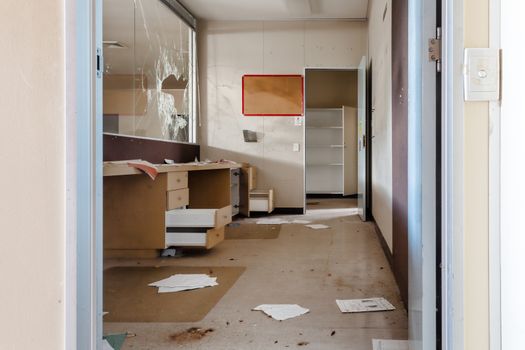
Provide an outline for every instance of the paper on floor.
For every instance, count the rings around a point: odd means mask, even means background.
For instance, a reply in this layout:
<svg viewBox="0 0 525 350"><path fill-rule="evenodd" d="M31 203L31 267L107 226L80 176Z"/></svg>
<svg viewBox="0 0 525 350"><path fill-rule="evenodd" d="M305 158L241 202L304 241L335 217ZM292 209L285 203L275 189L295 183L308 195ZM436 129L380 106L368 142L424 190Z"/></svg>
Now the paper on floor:
<svg viewBox="0 0 525 350"><path fill-rule="evenodd" d="M308 313L309 309L304 308L296 304L263 304L258 306L253 309L255 311L262 311L266 314L272 317L273 319L281 321L299 316Z"/></svg>
<svg viewBox="0 0 525 350"><path fill-rule="evenodd" d="M322 224L311 224L309 225L305 225L305 226L316 230L321 229L326 229L330 228L330 226Z"/></svg>
<svg viewBox="0 0 525 350"><path fill-rule="evenodd" d="M288 224L289 222L289 221L277 218L264 218L256 221L256 224L264 224L268 225L283 224Z"/></svg>
<svg viewBox="0 0 525 350"><path fill-rule="evenodd" d="M109 343L106 339L103 339L102 344L102 350L114 350L114 349Z"/></svg>
<svg viewBox="0 0 525 350"><path fill-rule="evenodd" d="M158 293L177 292L187 290L199 289L201 288L210 287L218 285L216 281L218 277L211 277L205 274L176 274L169 277L149 284L149 286L159 287Z"/></svg>
<svg viewBox="0 0 525 350"><path fill-rule="evenodd" d="M406 340L399 340L373 339L372 342L373 346L373 350L409 350L409 342Z"/></svg>
<svg viewBox="0 0 525 350"><path fill-rule="evenodd" d="M290 223L295 224L310 224L311 222L312 221L297 219L294 220Z"/></svg>
<svg viewBox="0 0 525 350"><path fill-rule="evenodd" d="M381 311L386 311L395 310L394 306L384 298L368 298L366 299L338 300L335 300L341 312L346 313L364 312Z"/></svg>

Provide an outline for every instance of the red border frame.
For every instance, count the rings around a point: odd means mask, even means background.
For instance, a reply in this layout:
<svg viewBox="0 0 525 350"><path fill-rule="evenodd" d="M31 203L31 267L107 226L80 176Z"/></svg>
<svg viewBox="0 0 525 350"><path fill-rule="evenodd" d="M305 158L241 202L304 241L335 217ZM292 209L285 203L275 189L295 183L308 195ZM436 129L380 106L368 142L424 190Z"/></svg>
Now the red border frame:
<svg viewBox="0 0 525 350"><path fill-rule="evenodd" d="M242 114L245 116L284 116L282 117L291 116L303 116L304 112L304 76L299 74L246 74L242 76ZM300 114L246 114L245 112L244 91L245 77L301 77L301 108L303 112Z"/></svg>

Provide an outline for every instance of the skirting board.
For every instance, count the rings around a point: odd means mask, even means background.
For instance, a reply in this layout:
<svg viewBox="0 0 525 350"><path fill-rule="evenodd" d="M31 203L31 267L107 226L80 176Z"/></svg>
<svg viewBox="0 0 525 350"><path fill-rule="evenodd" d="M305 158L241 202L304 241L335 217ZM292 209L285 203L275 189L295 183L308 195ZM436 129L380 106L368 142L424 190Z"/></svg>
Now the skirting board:
<svg viewBox="0 0 525 350"><path fill-rule="evenodd" d="M373 222L375 229L375 231L379 239L384 253L387 259L391 269L393 272L393 255L381 231L374 218L372 216L371 218L371 222Z"/></svg>
<svg viewBox="0 0 525 350"><path fill-rule="evenodd" d="M374 339L372 340L373 346L373 350L409 350L409 344L408 340L399 340L379 339Z"/></svg>
<svg viewBox="0 0 525 350"><path fill-rule="evenodd" d="M276 208L271 212L273 213L269 214L265 212L252 212L250 213L250 217L255 218L260 217L264 217L276 215L301 215L305 213L303 208L298 207L296 208Z"/></svg>

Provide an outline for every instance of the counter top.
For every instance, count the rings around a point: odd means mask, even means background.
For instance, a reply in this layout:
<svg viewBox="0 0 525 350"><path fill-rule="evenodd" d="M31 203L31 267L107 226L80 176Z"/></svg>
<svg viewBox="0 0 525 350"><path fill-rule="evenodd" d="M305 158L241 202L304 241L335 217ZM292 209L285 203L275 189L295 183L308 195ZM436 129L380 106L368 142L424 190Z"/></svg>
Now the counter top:
<svg viewBox="0 0 525 350"><path fill-rule="evenodd" d="M191 163L165 164L150 164L160 173L176 172L197 171L209 170L228 169L241 168L242 164L231 162L197 163L193 162ZM143 174L141 171L128 165L128 162L141 162L137 160L129 160L125 161L118 161L104 162L103 167L103 176L117 176Z"/></svg>

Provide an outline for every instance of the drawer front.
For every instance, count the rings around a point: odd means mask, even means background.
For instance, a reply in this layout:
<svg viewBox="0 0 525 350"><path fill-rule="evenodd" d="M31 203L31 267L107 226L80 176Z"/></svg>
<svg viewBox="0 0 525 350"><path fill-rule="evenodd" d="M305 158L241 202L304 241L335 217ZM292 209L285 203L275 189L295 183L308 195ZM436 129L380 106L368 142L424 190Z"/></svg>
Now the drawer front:
<svg viewBox="0 0 525 350"><path fill-rule="evenodd" d="M167 191L175 190L180 189L187 188L188 186L188 172L168 172L167 175Z"/></svg>
<svg viewBox="0 0 525 350"><path fill-rule="evenodd" d="M215 222L215 227L217 228L222 227L226 225L232 221L232 208L231 206L227 206L220 209L217 209L216 213Z"/></svg>
<svg viewBox="0 0 525 350"><path fill-rule="evenodd" d="M270 208L268 198L250 198L250 211L255 211L268 212Z"/></svg>
<svg viewBox="0 0 525 350"><path fill-rule="evenodd" d="M177 208L188 205L189 203L189 189L187 188L183 188L185 189L174 190L166 192L167 202L167 210L171 210Z"/></svg>
<svg viewBox="0 0 525 350"><path fill-rule="evenodd" d="M225 229L224 226L216 228L212 229L211 229L207 231L206 248L209 249L213 247L224 240Z"/></svg>

